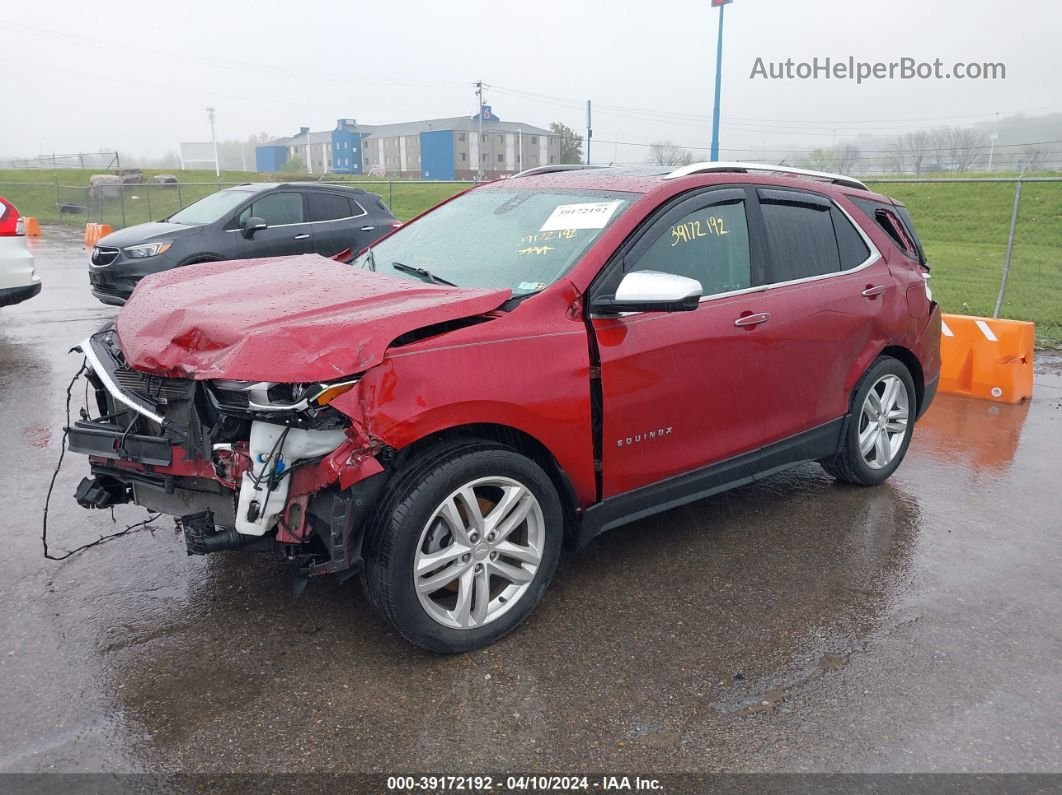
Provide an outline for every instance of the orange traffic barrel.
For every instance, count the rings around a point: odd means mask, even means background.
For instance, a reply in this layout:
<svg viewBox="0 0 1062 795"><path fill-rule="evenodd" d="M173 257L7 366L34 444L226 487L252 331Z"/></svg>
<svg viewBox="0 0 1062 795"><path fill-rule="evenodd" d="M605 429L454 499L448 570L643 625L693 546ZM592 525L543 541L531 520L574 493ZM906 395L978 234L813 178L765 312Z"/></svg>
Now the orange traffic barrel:
<svg viewBox="0 0 1062 795"><path fill-rule="evenodd" d="M1033 382L1033 355L1035 340L1035 326L1033 322L944 314L942 320L940 391L1007 403L1017 403L1032 396Z"/></svg>
<svg viewBox="0 0 1062 795"><path fill-rule="evenodd" d="M36 217L24 217L24 232L26 236L35 237L41 237L41 229L39 221Z"/></svg>

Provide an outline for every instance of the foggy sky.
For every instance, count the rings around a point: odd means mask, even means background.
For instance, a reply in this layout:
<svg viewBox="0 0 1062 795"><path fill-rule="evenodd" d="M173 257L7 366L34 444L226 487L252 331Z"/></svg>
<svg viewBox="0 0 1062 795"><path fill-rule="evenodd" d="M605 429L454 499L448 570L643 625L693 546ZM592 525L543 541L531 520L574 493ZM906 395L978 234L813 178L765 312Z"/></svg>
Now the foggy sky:
<svg viewBox="0 0 1062 795"><path fill-rule="evenodd" d="M341 116L375 124L475 113L474 80L488 83L487 100L500 118L544 126L557 119L583 131L586 98L594 100L594 160L629 162L644 160L646 149L613 142L649 143L663 138L686 147L709 146L717 15L706 0L659 0L653 3L595 0L496 0L492 2L404 0L388 3L192 0L166 4L141 0L38 0L0 18L0 63L5 71L0 118L0 157L87 151L104 147L139 156L157 156L176 149L179 141L210 140L205 106L216 106L219 141L262 132L290 136L302 125L328 131ZM1056 0L970 0L862 2L838 0L737 0L726 8L722 137L723 158L753 160L762 148L824 145L865 132L888 135L915 128L989 121L997 113L1062 111L1057 35L1062 26L1062 13ZM1004 62L1006 81L766 81L749 79L755 59L808 61L815 57L891 61L907 56L923 60Z"/></svg>

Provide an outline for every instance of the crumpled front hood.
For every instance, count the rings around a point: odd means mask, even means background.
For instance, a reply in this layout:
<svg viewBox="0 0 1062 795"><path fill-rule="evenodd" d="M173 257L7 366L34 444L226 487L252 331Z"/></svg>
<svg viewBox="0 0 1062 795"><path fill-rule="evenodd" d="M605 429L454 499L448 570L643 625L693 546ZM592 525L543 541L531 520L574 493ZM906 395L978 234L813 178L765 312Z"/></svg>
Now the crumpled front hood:
<svg viewBox="0 0 1062 795"><path fill-rule="evenodd" d="M424 327L490 312L511 297L510 289L465 289L422 283L358 269L315 255L297 256L193 265L145 277L116 318L116 332L128 364L137 369L171 377L289 382L327 381L356 374L380 363L388 346L399 336Z"/></svg>

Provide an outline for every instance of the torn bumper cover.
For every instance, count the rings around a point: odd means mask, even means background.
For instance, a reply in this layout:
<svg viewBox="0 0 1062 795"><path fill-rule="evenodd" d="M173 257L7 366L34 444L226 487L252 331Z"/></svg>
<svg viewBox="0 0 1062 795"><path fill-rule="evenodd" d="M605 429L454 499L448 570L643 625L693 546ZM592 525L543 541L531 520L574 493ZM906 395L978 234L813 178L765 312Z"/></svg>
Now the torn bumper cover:
<svg viewBox="0 0 1062 795"><path fill-rule="evenodd" d="M386 477L369 440L352 420L327 405L330 396L353 389L356 378L338 384L284 385L166 378L131 369L125 360L114 331L105 328L77 348L86 356L87 376L96 400L66 432L69 451L89 455L92 476L82 481L75 496L83 507L103 508L128 501L182 519L189 555L236 548L269 539L287 546L288 555L309 558L310 573L339 572L360 565L360 539L366 512Z"/></svg>

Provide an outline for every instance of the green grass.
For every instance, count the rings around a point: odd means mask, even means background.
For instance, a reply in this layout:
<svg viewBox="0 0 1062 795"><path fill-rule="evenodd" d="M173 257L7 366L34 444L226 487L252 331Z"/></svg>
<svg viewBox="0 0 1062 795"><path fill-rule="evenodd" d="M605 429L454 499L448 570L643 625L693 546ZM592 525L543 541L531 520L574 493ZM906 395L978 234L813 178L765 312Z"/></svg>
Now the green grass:
<svg viewBox="0 0 1062 795"><path fill-rule="evenodd" d="M1015 187L1005 183L879 184L869 181L870 187L907 204L926 250L933 276L931 283L934 295L946 312L990 316L993 311L1001 279ZM1062 344L1062 183L1026 183L1023 188L1011 267L1000 317L1035 321L1041 343L1052 345Z"/></svg>
<svg viewBox="0 0 1062 795"><path fill-rule="evenodd" d="M877 184L869 179L870 186L905 203L909 207L933 268L932 289L946 312L991 316L998 290L1006 246L1014 188L1012 183ZM1024 188L1007 291L1001 316L1034 321L1042 344L1062 344L1062 183L1027 183ZM91 219L122 227L122 204L118 199L89 203L85 191L91 171L57 170L0 170L0 194L13 201L23 214L36 216L44 223L58 223L57 200L91 206L92 216L67 218L65 222L80 225ZM126 186L124 226L160 218L217 189L218 179L209 171L176 172L182 183L181 187L148 184ZM330 179L359 185L382 196L399 219L406 220L465 188L467 184L412 181L330 175ZM222 185L261 180L310 179L307 175L222 172ZM163 172L145 169L145 178Z"/></svg>

